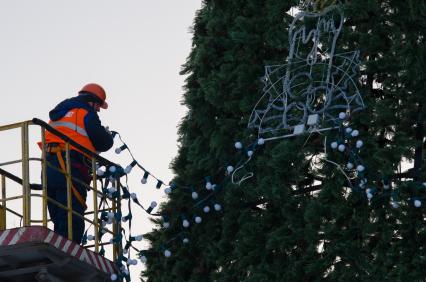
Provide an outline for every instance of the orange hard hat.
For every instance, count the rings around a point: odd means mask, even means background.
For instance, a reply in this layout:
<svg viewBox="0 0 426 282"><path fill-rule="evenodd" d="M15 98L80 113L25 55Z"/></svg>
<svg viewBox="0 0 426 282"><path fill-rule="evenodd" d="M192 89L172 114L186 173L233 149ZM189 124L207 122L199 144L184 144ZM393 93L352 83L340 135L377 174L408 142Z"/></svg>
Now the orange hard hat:
<svg viewBox="0 0 426 282"><path fill-rule="evenodd" d="M104 100L106 100L106 94L104 89L99 85L95 83L90 83L86 85L79 91L79 94L89 93L99 98L102 102L101 106L103 109L107 109L108 107L108 103Z"/></svg>

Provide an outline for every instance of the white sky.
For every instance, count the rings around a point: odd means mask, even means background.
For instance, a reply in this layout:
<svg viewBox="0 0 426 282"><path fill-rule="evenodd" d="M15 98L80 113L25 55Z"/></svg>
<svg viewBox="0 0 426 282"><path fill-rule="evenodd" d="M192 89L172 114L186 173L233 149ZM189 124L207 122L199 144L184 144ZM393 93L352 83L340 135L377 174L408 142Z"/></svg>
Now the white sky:
<svg viewBox="0 0 426 282"><path fill-rule="evenodd" d="M167 182L173 177L168 165L177 153L177 126L187 109L180 105L183 92L184 78L178 74L190 51L192 35L189 31L197 9L201 8L201 0L168 1L124 0L119 1L105 0L79 0L67 1L53 0L25 1L1 0L0 5L0 126L37 117L47 121L49 110L62 100L75 95L85 83L94 82L101 84L106 90L110 109L99 113L103 124L120 133L138 161L152 173ZM135 172L130 175L129 186L146 206L153 200L164 199L162 191L156 191L154 181L144 185L139 184L141 173ZM19 131L8 133L0 132L0 163L20 158ZM130 161L125 152L118 156L112 150L104 156L125 166ZM31 155L38 158L39 152L34 143L40 138L38 128L32 128L31 133ZM135 221L140 234L151 230L144 213ZM39 183L39 172L31 170L31 181ZM133 280L137 281L141 264L133 268ZM19 173L19 168L2 167ZM116 147L122 144L116 139Z"/></svg>

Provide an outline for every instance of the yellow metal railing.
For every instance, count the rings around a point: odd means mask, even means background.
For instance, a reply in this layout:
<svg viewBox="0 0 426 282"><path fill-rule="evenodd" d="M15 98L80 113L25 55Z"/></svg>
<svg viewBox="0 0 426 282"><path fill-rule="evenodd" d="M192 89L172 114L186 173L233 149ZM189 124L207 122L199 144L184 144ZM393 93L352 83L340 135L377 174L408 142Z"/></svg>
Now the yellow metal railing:
<svg viewBox="0 0 426 282"><path fill-rule="evenodd" d="M72 217L77 216L94 226L94 231L95 243L89 247L93 247L97 254L100 246L109 245L110 243L102 243L99 239L99 232L101 228L108 233L114 235L121 229L120 222L113 223L112 231L100 225L98 218L99 212L106 211L111 211L116 213L120 207L120 199L110 199L112 208L99 210L98 205L98 196L103 196L103 192L98 189L98 181L96 173L97 163L108 167L115 164L88 150L54 129L44 122L37 119L3 126L0 126L0 132L20 128L21 132L21 159L16 161L7 162L0 165L21 163L22 179L0 168L1 191L0 198L0 230L7 229L7 214L10 213L21 218L23 226L41 225L47 228L48 220L47 203L49 202L67 211L68 235L68 239L72 240ZM66 170L65 175L67 183L67 202L66 206L52 199L47 196L47 181L46 170L48 166L61 171L47 162L46 156L45 131L47 130L56 135L65 141L65 162ZM73 178L71 173L70 146L77 148L91 157L92 182L92 186L89 186L77 179ZM72 210L72 181L78 182L93 192L93 207L88 203L88 210L82 215ZM34 158L30 158L29 153L29 125L37 125L41 127L41 140L42 146L41 159ZM30 162L36 160L41 161L41 185L30 184ZM8 178L22 186L22 194L15 196L7 197L7 191L6 182ZM42 202L41 220L33 219L32 214L31 200L36 197L41 198ZM15 210L8 205L9 201L22 199L22 211ZM112 252L114 262L118 255L120 246L114 244ZM41 194L31 192L32 188L37 187L39 191L41 186ZM116 187L120 185L119 179L117 180Z"/></svg>

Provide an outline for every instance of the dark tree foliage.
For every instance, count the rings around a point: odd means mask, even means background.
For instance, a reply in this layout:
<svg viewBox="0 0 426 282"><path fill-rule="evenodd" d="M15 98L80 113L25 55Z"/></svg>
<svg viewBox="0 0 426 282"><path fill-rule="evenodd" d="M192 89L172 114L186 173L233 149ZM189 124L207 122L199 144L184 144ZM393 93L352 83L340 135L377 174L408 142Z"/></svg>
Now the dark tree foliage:
<svg viewBox="0 0 426 282"><path fill-rule="evenodd" d="M299 1L283 0L205 0L194 21L192 50L181 72L187 76L183 103L189 110L179 127L179 153L172 164L178 188L171 193L169 201L161 207L161 212L170 218L171 226L165 230L158 219L158 228L147 235L152 245L148 253L147 269L142 275L149 281L314 281L319 280L342 281L418 281L426 279L426 249L425 200L420 208L413 207L412 197L425 197L426 191L419 189L419 183L426 181L425 162L426 92L426 1L378 0L356 0L339 3L345 15L344 29L340 37L338 51L360 50L361 62L359 84L366 106L365 110L352 117L351 126L358 129L365 144L360 154L366 166L367 183L382 192L384 179L389 180L398 197L400 208L391 208L389 192L368 201L363 192L351 192L345 177L331 164L313 165L323 148L323 136L314 133L306 142L306 136L267 142L245 169L255 175L238 186L231 184L223 169L229 164L235 164L241 157L234 148L234 142L239 140L245 143L255 140L255 133L246 128L251 111L262 94L264 65L284 63L288 50L288 28L292 20L289 9L300 5ZM203 198L207 195L203 179L207 176L224 187L213 199L223 205L223 211L204 214L191 197L191 188ZM331 151L326 157L345 165L345 156ZM182 219L185 215L191 222L191 227L182 235ZM202 224L195 224L192 217L195 213L203 217ZM167 247L173 255L167 259L162 252ZM182 244L183 235L190 239L188 244ZM337 132L329 132L327 138L333 139Z"/></svg>

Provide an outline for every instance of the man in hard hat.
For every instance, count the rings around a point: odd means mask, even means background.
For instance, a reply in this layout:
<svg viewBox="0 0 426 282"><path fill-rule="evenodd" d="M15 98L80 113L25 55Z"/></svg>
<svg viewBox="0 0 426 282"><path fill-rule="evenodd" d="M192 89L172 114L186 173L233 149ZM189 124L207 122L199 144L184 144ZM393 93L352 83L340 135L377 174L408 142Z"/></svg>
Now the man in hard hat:
<svg viewBox="0 0 426 282"><path fill-rule="evenodd" d="M109 150L113 145L113 138L107 128L103 127L97 113L101 109L108 109L105 91L99 84L91 83L86 85L81 89L76 97L67 99L58 104L49 114L50 119L49 125L84 147L93 152L103 152ZM66 168L64 163L65 157L65 141L47 130L45 136L47 153L46 158L48 164L46 172L47 176L47 196L67 207L67 183L65 175ZM90 156L71 145L70 152L72 183L72 210L82 215L87 207L85 202L87 194L87 188L84 184L89 185L91 180L90 173L91 165ZM48 208L50 217L54 224L54 231L64 237L68 237L67 211L52 202L48 201ZM84 220L77 216L73 215L72 226L73 231L72 235L73 241L80 243L84 232Z"/></svg>

